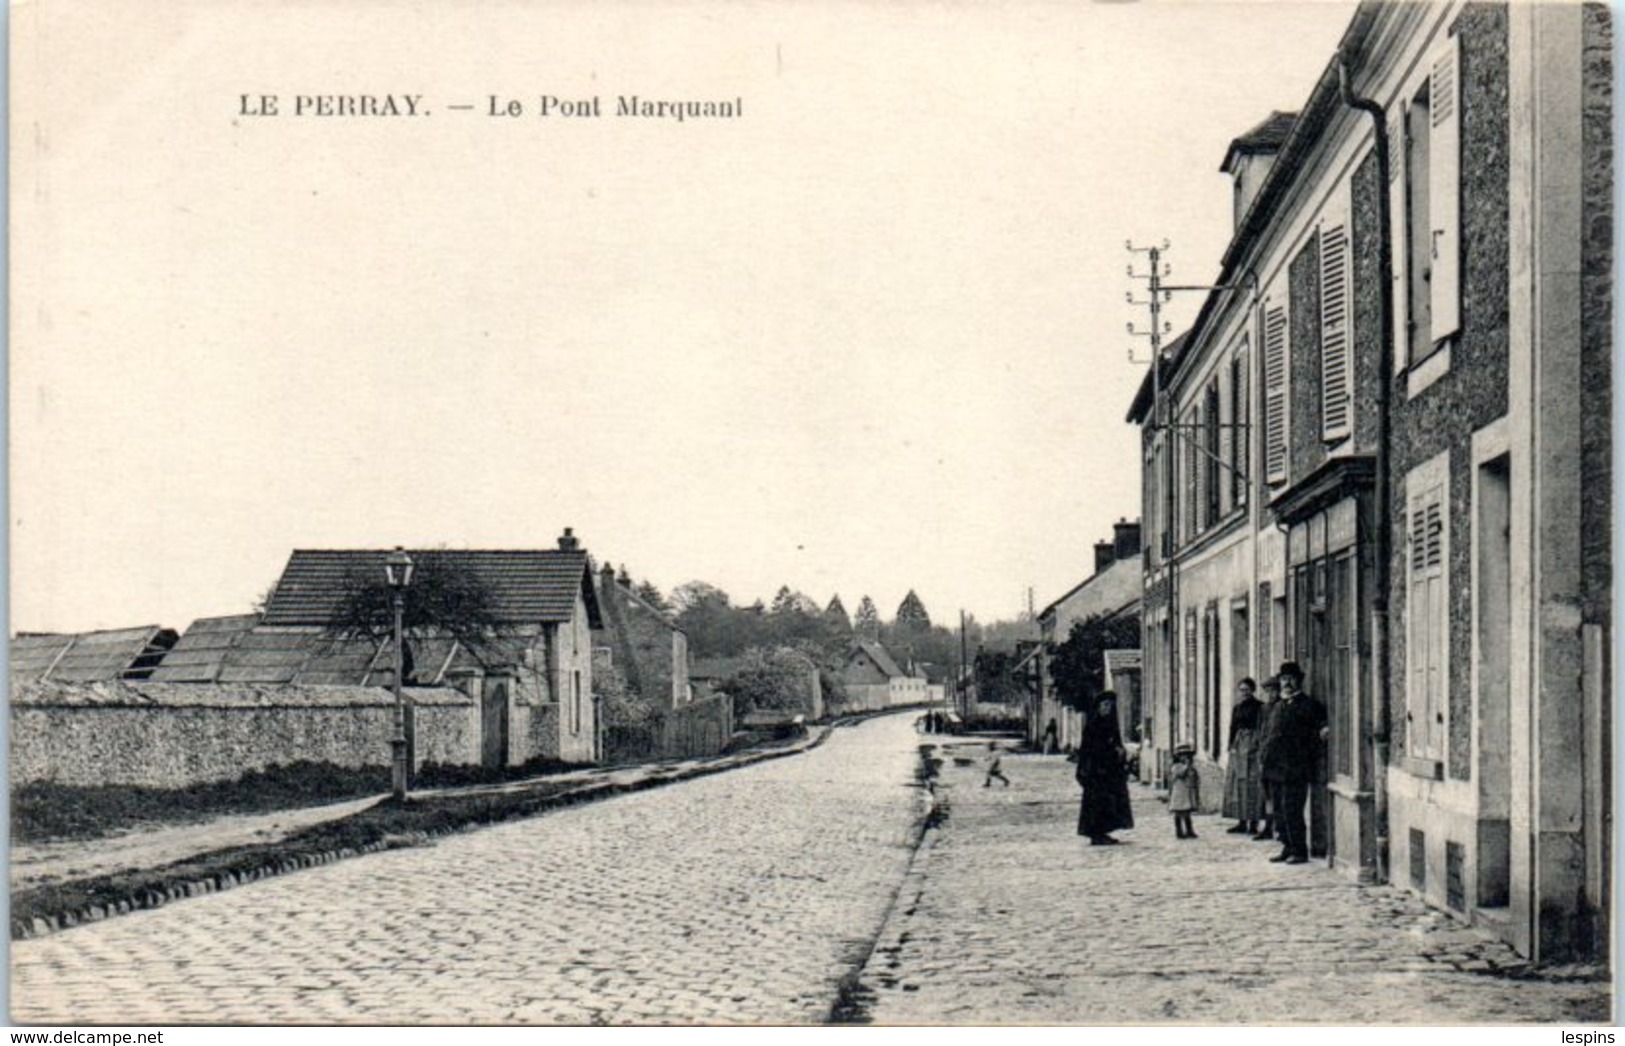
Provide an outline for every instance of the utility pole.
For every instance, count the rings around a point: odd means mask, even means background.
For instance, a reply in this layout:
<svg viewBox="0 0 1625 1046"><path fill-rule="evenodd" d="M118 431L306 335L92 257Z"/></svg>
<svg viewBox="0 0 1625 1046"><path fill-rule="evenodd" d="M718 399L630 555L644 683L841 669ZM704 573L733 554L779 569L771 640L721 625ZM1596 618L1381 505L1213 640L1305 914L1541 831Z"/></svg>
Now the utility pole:
<svg viewBox="0 0 1625 1046"><path fill-rule="evenodd" d="M965 609L959 609L959 672L960 676L959 699L959 714L970 719L970 691L964 681L964 677L970 669L970 655L965 644Z"/></svg>
<svg viewBox="0 0 1625 1046"><path fill-rule="evenodd" d="M1173 536L1176 514L1175 462L1171 405L1163 394L1162 383L1164 364L1162 339L1172 328L1161 316L1162 305L1171 297L1171 289L1164 287L1162 281L1171 271L1161 257L1171 246L1164 239L1159 247L1138 248L1130 241L1126 246L1131 253L1147 254L1147 273L1137 273L1132 263L1128 267L1129 277L1147 280L1147 299L1137 302L1132 291L1125 296L1130 304L1147 306L1149 310L1149 329L1138 331L1132 322L1126 325L1129 335L1148 337L1151 351L1153 401L1151 413L1153 434L1161 433L1161 451L1164 457L1162 486L1163 518L1159 533L1159 555L1164 573L1165 651L1165 681L1167 692L1167 736L1161 739L1163 748L1171 753L1177 720L1177 594ZM1150 636L1142 611L1142 635ZM1159 759L1157 778L1163 777ZM1130 361L1137 361L1130 349Z"/></svg>
<svg viewBox="0 0 1625 1046"><path fill-rule="evenodd" d="M1147 330L1137 330L1132 322L1126 324L1129 335L1148 338L1151 350L1152 386L1151 433L1160 433L1164 464L1162 480L1163 523L1159 537L1165 594L1167 707L1168 711L1168 736L1162 739L1165 752L1172 751L1177 729L1179 648L1178 571L1175 536L1178 517L1176 458L1176 439L1182 426L1174 420L1172 399L1163 387L1164 367L1173 361L1163 359L1163 336L1171 331L1171 324L1161 318L1162 308L1176 291L1230 291L1237 285L1175 285L1162 282L1172 272L1162 257L1171 247L1165 239L1157 246L1138 248L1130 241L1125 245L1131 253L1147 255L1147 272L1136 272L1132 262L1128 267L1129 277L1147 281L1147 297L1137 301L1132 290L1125 296L1130 304L1148 307L1150 321ZM1189 444L1222 467L1235 469L1194 440ZM1247 426L1231 421L1231 426L1246 439ZM1128 358L1135 363L1147 362L1136 358L1131 347ZM1142 609L1142 635L1149 638ZM1158 778L1164 776L1159 765Z"/></svg>

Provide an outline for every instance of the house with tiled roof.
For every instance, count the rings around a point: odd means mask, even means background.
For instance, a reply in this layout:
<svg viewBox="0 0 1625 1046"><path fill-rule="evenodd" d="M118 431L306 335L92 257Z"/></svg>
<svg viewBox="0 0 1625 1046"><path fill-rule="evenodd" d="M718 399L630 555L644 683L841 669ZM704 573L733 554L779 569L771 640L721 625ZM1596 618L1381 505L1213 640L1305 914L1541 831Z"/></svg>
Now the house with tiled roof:
<svg viewBox="0 0 1625 1046"><path fill-rule="evenodd" d="M1034 693L1028 720L1029 739L1041 744L1051 722L1056 723L1058 744L1065 749L1077 745L1085 719L1081 709L1067 707L1058 700L1052 678L1048 674L1047 654L1070 637L1073 626L1089 619L1138 618L1143 591L1140 522L1121 519L1113 525L1112 539L1095 542L1093 572L1038 612L1041 641L1029 650L1017 670L1032 681ZM1127 671L1127 661L1119 657L1117 681L1124 686L1117 690L1120 726L1124 739L1138 738L1142 730L1138 673Z"/></svg>
<svg viewBox="0 0 1625 1046"><path fill-rule="evenodd" d="M928 701L928 686L926 677L911 665L906 667L880 643L861 638L853 646L840 673L846 696L846 708L853 710L872 710L900 705L920 704Z"/></svg>
<svg viewBox="0 0 1625 1046"><path fill-rule="evenodd" d="M409 643L405 683L418 687L457 686L476 696L482 716L482 762L488 765L516 765L538 756L587 763L602 758L602 739L592 687L592 633L604 626L588 556L568 527L553 550L408 550L415 563L460 571L488 593L496 634L475 648L448 635L413 631ZM392 643L369 636L337 635L340 609L357 584L382 575L387 550L295 550L257 622L219 651L213 677L218 682L297 685L390 686L394 672ZM208 649L212 631L228 631L227 625L210 623L198 636L197 648Z"/></svg>

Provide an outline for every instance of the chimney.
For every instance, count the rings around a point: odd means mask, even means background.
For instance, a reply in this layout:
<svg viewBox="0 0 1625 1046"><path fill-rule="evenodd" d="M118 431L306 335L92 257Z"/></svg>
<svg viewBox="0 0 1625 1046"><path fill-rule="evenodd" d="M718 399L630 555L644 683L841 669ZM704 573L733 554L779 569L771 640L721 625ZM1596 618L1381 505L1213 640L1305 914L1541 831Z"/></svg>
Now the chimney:
<svg viewBox="0 0 1625 1046"><path fill-rule="evenodd" d="M599 570L599 600L601 609L608 615L614 615L618 609L620 594L617 590L614 566L607 562Z"/></svg>
<svg viewBox="0 0 1625 1046"><path fill-rule="evenodd" d="M572 527L565 527L562 535L558 539L558 546L560 551L575 551L579 549L579 540L574 536Z"/></svg>
<svg viewBox="0 0 1625 1046"><path fill-rule="evenodd" d="M1114 526L1114 558L1118 560L1137 558L1141 551L1141 526L1138 520L1131 522L1122 517Z"/></svg>
<svg viewBox="0 0 1625 1046"><path fill-rule="evenodd" d="M1115 557L1115 547L1113 542L1105 541L1095 542L1094 549L1094 574L1099 575L1111 566Z"/></svg>

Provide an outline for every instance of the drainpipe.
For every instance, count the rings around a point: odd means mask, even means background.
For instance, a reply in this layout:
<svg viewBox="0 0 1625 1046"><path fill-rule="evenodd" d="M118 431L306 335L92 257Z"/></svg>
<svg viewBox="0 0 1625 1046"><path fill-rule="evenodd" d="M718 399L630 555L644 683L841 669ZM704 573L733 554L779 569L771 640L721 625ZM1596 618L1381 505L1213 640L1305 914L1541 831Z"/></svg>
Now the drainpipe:
<svg viewBox="0 0 1625 1046"><path fill-rule="evenodd" d="M1386 183L1391 161L1386 112L1381 103L1354 95L1351 84L1349 53L1339 51L1339 85L1343 104L1371 116L1374 125L1376 162L1378 167L1379 311L1380 324L1378 381L1376 391L1378 433L1375 457L1373 547L1374 551L1373 658L1376 718L1372 737L1376 760L1373 776L1373 798L1378 882L1390 882L1389 808L1386 776L1390 751L1391 715L1389 598L1391 585L1391 485L1390 464L1391 420L1390 403L1395 347L1393 341L1393 267L1391 233L1391 194Z"/></svg>

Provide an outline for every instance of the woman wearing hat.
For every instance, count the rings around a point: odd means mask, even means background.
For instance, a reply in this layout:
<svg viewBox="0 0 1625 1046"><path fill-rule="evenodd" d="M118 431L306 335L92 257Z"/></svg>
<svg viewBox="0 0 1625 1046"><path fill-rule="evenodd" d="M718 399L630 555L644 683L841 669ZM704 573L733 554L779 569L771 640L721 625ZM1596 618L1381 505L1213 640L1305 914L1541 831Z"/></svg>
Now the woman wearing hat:
<svg viewBox="0 0 1625 1046"><path fill-rule="evenodd" d="M1113 845L1120 842L1109 833L1134 827L1127 786L1126 753L1122 743L1116 710L1116 694L1107 690L1100 695L1095 713L1089 717L1079 740L1076 778L1082 789L1078 834L1089 837L1091 845Z"/></svg>

